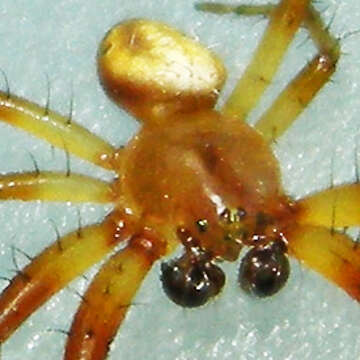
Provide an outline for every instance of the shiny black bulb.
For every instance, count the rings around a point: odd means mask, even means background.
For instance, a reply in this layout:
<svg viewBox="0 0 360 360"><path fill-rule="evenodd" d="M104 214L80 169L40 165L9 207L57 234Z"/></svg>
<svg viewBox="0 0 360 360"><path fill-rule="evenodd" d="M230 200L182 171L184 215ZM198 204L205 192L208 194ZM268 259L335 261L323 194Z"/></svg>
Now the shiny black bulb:
<svg viewBox="0 0 360 360"><path fill-rule="evenodd" d="M279 242L273 242L265 246L251 249L242 260L239 272L238 280L242 289L249 293L259 297L265 297L270 296L278 292L285 284L288 278L290 270L289 262L286 252L286 247L283 243L278 241Z"/></svg>
<svg viewBox="0 0 360 360"><path fill-rule="evenodd" d="M178 258L161 264L161 279L164 291L173 302L184 307L197 307L203 305L211 298L217 295L223 287L225 282L225 275L221 269L211 261L202 257L196 257L186 254Z"/></svg>

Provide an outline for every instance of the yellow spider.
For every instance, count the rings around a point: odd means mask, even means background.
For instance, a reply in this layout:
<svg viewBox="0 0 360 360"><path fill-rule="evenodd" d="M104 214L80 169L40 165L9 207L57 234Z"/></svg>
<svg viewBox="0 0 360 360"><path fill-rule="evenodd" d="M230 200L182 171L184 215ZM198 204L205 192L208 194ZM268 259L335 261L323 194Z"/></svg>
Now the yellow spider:
<svg viewBox="0 0 360 360"><path fill-rule="evenodd" d="M59 235L53 245L17 274L0 298L0 334L2 343L39 305L123 241L126 246L112 257L86 292L69 334L65 359L103 359L116 331L132 301L134 294L153 262L174 250L179 242L184 246L181 256L162 265L162 280L165 291L174 302L187 307L199 306L219 293L224 282L224 276L217 263L222 260L235 261L244 246L251 246L240 265L239 282L244 290L260 296L269 296L281 289L288 276L287 251L339 285L353 297L359 299L359 254L351 239L337 229L359 224L357 185L334 186L329 190L296 202L285 195L278 180L277 163L266 143L277 140L334 72L340 52L338 43L327 30L308 1L283 0L277 7L247 7L245 11L258 11L269 17L270 21L262 41L249 67L219 114L212 109L225 78L221 63L211 55L163 24L141 20L124 22L108 34L102 43L98 54L100 78L109 95L144 123L142 130L125 148L116 149L77 125L71 117L58 117L48 107L40 108L5 91L0 96L0 119L26 130L60 148L102 167L115 171L117 179L110 184L73 173L70 167L60 173L37 170L25 173L3 175L0 180L0 198L5 199L113 203L114 209L100 225L84 227L63 237ZM269 84L293 36L302 24L307 29L320 51L255 127L263 137L242 123ZM179 51L192 58L179 61ZM177 279L183 276L186 270L186 287Z"/></svg>

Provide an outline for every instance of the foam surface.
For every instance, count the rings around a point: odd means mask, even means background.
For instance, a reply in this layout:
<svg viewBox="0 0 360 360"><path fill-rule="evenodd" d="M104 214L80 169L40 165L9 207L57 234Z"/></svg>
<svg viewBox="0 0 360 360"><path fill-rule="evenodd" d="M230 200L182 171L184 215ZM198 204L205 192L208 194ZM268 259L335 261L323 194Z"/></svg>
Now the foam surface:
<svg viewBox="0 0 360 360"><path fill-rule="evenodd" d="M229 71L228 92L239 73L243 70L266 23L259 19L239 19L234 16L218 17L196 12L193 7L194 1L146 0L101 0L2 0L0 4L0 68L7 74L12 92L43 104L47 98L46 73L50 81L52 108L66 114L69 110L72 87L75 101L74 119L117 146L123 144L136 130L137 124L105 97L97 80L95 61L97 45L108 28L119 21L133 17L147 17L165 21L198 38L222 56ZM224 266L229 276L225 291L217 301L198 310L184 310L170 303L163 294L158 278L159 270L157 265L145 282L127 319L113 344L109 359L184 360L217 359L266 360L284 360L357 359L360 353L360 306L338 289L293 261L293 270L289 284L277 297L264 301L251 299L238 290L235 281L237 269L234 264ZM331 161L334 157L334 183L352 182L354 178L354 149L358 139L359 128L360 34L343 39L343 56L333 80L275 148L282 165L285 188L296 197L327 187L330 181ZM13 244L32 255L57 238L49 219L54 220L62 234L75 228L78 222L76 206L52 204L4 202L0 204L0 275L12 276L13 265L9 247ZM67 330L79 300L73 289L84 290L88 280L80 279L51 300L24 324L18 332L3 346L1 360L61 359L65 338L57 329ZM33 170L30 152L41 169L64 169L66 165L64 154L20 131L0 123L0 172ZM360 18L360 2L348 0L342 1L329 0L318 3L329 23L335 13L331 29L340 36L350 31L359 30ZM304 32L301 32L275 82L275 87L262 103L262 108L271 101L276 90L310 58L314 51ZM83 224L98 221L108 210L88 204L80 207ZM111 175L72 157L71 168L75 171L107 178ZM26 259L17 253L20 266L26 263Z"/></svg>

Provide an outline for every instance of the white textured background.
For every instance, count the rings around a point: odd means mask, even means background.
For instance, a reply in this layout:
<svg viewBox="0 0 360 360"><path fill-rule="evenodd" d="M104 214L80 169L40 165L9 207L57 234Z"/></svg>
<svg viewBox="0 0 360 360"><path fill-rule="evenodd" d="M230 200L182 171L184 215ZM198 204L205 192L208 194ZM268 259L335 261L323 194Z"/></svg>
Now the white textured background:
<svg viewBox="0 0 360 360"><path fill-rule="evenodd" d="M227 265L228 282L222 295L214 302L198 310L185 310L170 303L162 293L156 266L146 281L112 347L110 359L182 360L219 359L272 359L276 360L321 359L354 360L360 357L360 306L338 289L293 261L293 271L288 286L276 297L263 301L251 299L238 290L235 281L237 269L234 264ZM137 124L106 99L97 81L95 63L97 45L107 29L118 21L132 17L147 17L166 21L197 37L223 57L229 70L229 89L244 68L266 23L257 19L239 19L234 16L218 17L194 12L192 0L173 1L169 0L32 0L2 0L0 4L0 68L7 74L12 92L43 104L46 100L46 73L50 79L52 108L64 113L68 112L72 86L75 102L74 117L82 124L116 145L123 144L136 130ZM279 143L276 150L282 165L285 188L296 197L328 186L330 179L330 158L335 157L334 178L336 183L351 182L354 177L354 148L359 139L359 71L360 33L342 41L344 54L333 80ZM4 202L0 206L0 275L11 276L13 267L10 249L12 244L33 255L56 238L49 219L54 220L62 234L75 228L77 223L77 207L70 205ZM67 330L79 299L73 289L85 289L86 280L80 279L51 300L24 324L21 328L2 348L2 360L61 359L65 336L55 329ZM29 152L34 156L41 169L65 169L65 158L61 151L52 151L50 146L0 123L0 172L34 169ZM360 3L352 0L322 0L318 4L328 22L334 16L331 29L341 37L347 32L360 29ZM302 31L268 96L261 105L268 104L274 93L315 51ZM98 221L108 209L85 205L80 207L83 224ZM72 157L71 170L106 177L110 175ZM26 258L17 254L18 264L26 264Z"/></svg>

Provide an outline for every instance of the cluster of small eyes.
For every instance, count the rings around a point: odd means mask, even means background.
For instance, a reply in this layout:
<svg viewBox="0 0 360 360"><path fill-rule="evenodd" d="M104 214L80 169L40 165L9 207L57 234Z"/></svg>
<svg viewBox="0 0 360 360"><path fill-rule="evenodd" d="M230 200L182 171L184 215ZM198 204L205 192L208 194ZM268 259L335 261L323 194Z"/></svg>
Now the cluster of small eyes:
<svg viewBox="0 0 360 360"><path fill-rule="evenodd" d="M161 278L164 291L173 302L184 307L197 307L203 305L210 299L219 294L225 283L225 274L216 263L212 255L200 248L196 241L186 229L180 228L178 232L180 238L184 239L185 252L179 257L168 262L163 262L161 266ZM287 248L284 242L280 239L251 248L242 259L238 275L238 281L241 288L248 293L260 297L267 297L275 294L284 286L288 278L290 270L287 254ZM226 209L221 216L229 223L239 222L247 215L244 209L233 211ZM196 223L199 232L206 232L209 225L206 219L200 219Z"/></svg>

